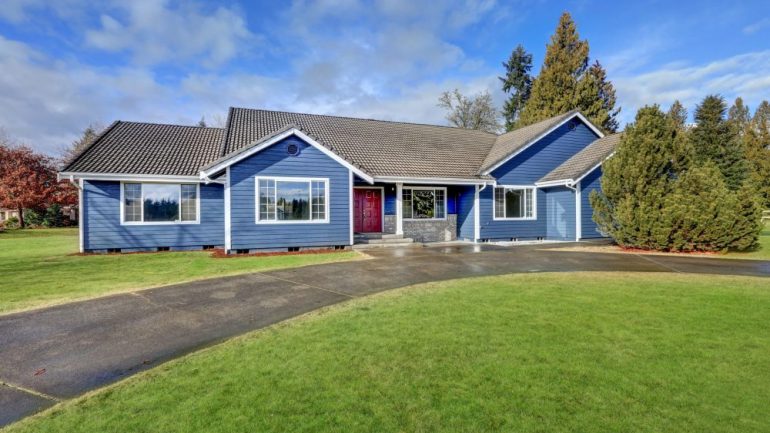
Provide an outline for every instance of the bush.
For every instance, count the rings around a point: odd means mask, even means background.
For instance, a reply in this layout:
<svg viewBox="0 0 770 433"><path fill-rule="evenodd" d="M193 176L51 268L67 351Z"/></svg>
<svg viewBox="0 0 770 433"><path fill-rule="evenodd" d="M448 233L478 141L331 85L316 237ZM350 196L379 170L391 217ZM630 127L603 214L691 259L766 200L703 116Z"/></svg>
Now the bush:
<svg viewBox="0 0 770 433"><path fill-rule="evenodd" d="M9 229L15 229L19 227L19 220L18 218L14 216L7 219L3 222L3 227Z"/></svg>
<svg viewBox="0 0 770 433"><path fill-rule="evenodd" d="M672 191L664 199L660 222L654 234L659 246L672 251L726 251L730 249L745 250L756 246L761 228L759 214L761 210L753 199L750 190L744 189L735 193L728 188L720 171L714 164L709 163L704 166L690 169L674 182Z"/></svg>

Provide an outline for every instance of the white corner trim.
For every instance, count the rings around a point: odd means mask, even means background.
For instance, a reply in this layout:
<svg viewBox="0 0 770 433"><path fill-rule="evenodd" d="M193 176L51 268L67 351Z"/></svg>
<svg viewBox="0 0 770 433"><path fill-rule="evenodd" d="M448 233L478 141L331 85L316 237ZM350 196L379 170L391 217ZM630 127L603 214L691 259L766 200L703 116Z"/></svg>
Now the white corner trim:
<svg viewBox="0 0 770 433"><path fill-rule="evenodd" d="M349 209L349 243L351 246L354 245L354 204L354 180L353 171L349 169L349 201L348 205ZM382 199L384 203L384 196ZM383 218L384 220L384 213Z"/></svg>
<svg viewBox="0 0 770 433"><path fill-rule="evenodd" d="M204 179L224 169L265 149L291 136L296 136L350 170L370 184L374 183L373 178L312 138L297 128L291 128L262 142L255 142L252 147L230 157L200 172L200 178Z"/></svg>
<svg viewBox="0 0 770 433"><path fill-rule="evenodd" d="M224 220L225 228L225 244L224 246L226 255L232 249L231 230L231 185L230 168L226 167L226 176L224 190L224 210L225 222Z"/></svg>
<svg viewBox="0 0 770 433"><path fill-rule="evenodd" d="M582 222L581 217L582 209L582 194L580 182L575 183L575 190L576 228L576 241L579 241L582 237Z"/></svg>
<svg viewBox="0 0 770 433"><path fill-rule="evenodd" d="M396 186L396 235L403 235L403 201L402 197L403 189L403 183L397 181Z"/></svg>
<svg viewBox="0 0 770 433"><path fill-rule="evenodd" d="M79 184L78 199L78 218L79 240L79 249L80 253L85 253L84 226L85 224L83 219L84 213L84 181L82 178L77 180Z"/></svg>
<svg viewBox="0 0 770 433"><path fill-rule="evenodd" d="M600 138L604 137L604 134L591 122L579 112L577 112L560 122L543 133L537 136L522 147L493 165L493 166L485 170L482 174L488 175L493 171L509 161L542 139L556 130L560 127L576 117L580 119L586 126Z"/></svg>

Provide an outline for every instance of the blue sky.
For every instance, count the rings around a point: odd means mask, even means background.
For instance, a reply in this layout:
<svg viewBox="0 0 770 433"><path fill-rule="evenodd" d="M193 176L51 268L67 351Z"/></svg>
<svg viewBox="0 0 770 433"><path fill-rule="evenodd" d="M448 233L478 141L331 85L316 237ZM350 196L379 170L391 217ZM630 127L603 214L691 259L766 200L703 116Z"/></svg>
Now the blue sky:
<svg viewBox="0 0 770 433"><path fill-rule="evenodd" d="M166 1L3 0L0 14L0 126L11 137L54 155L90 123L108 124L115 119L192 124L203 116L211 123L221 122L229 105L443 124L444 113L435 105L440 92L454 88L470 94L489 89L499 106L503 99L497 78L512 48L520 42L534 55L536 70L542 62L546 44L563 10L572 13L582 37L589 40L592 58L602 61L617 89L623 122L630 121L638 107L654 102L667 106L677 97L690 109L707 93L720 93L731 99L740 94L754 108L761 99L770 99L770 2L665 1L623 2L581 0L569 2L384 0L368 2L353 0L245 2Z"/></svg>

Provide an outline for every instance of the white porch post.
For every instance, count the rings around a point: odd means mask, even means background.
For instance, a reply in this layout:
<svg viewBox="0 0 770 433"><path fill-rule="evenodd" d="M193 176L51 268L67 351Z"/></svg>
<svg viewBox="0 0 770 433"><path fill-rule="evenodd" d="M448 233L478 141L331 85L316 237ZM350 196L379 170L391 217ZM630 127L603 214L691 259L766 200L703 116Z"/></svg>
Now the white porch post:
<svg viewBox="0 0 770 433"><path fill-rule="evenodd" d="M399 182L400 183L396 183L396 235L403 235L403 214L402 210L403 206L402 197L403 183Z"/></svg>
<svg viewBox="0 0 770 433"><path fill-rule="evenodd" d="M581 182L577 182L575 186L575 195L576 217L576 241L579 241L582 237L582 217L581 213L582 211L581 207L582 203Z"/></svg>

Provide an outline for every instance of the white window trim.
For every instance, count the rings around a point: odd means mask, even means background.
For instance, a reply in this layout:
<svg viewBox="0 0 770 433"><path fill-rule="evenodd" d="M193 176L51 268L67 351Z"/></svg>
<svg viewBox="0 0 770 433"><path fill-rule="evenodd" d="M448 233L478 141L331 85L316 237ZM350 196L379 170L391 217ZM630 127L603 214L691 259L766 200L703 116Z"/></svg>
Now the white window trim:
<svg viewBox="0 0 770 433"><path fill-rule="evenodd" d="M447 219L448 203L447 187L429 186L410 186L404 185L402 188L401 200L402 202L402 221L443 221ZM403 190L428 190L430 191L441 190L444 192L444 218L403 218ZM413 201L412 199L412 214L414 214Z"/></svg>
<svg viewBox="0 0 770 433"><path fill-rule="evenodd" d="M255 176L255 223L258 224L323 224L328 224L330 221L330 186L329 178L292 177L262 176ZM259 182L261 180L285 181L292 182L308 182L312 196L312 181L325 183L325 219L293 220L260 220L260 205ZM310 214L312 219L312 197L311 198L311 205Z"/></svg>
<svg viewBox="0 0 770 433"><path fill-rule="evenodd" d="M504 185L498 184L493 188L492 195L492 211L493 221L532 221L537 220L537 187L533 185ZM511 218L505 217L496 217L495 189L500 188L519 190L524 190L528 189L532 190L532 217L515 217Z"/></svg>
<svg viewBox="0 0 770 433"><path fill-rule="evenodd" d="M141 188L142 196L140 201L142 221L125 221L125 214L124 209L125 205L124 196L124 184L138 184L142 185L147 184L168 184L168 182L124 181L120 181L120 217L121 225L138 225L142 226L161 225L181 225L200 224L200 210L201 206L200 183L190 182L182 182L178 184L180 192L179 197L179 211L181 219L181 186L184 184L189 185L196 184L196 217L195 221L160 221L144 222L144 187Z"/></svg>

